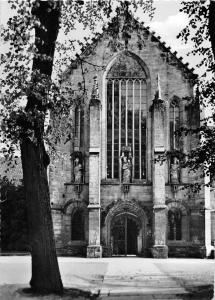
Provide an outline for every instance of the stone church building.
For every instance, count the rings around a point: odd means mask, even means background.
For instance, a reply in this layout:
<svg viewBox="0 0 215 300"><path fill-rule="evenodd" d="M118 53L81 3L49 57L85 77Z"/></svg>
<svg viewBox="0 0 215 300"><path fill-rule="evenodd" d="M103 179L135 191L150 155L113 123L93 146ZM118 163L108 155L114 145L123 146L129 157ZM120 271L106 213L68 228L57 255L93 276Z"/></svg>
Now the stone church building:
<svg viewBox="0 0 215 300"><path fill-rule="evenodd" d="M177 150L188 152L196 146L197 138L189 135L181 139L173 134L181 125L194 128L200 125L200 109L191 101L196 76L180 58L174 53L147 27L141 26L138 30L134 30L128 40L121 38L113 39L108 31L104 31L82 53L79 60L75 61L65 76L64 82L72 87L76 100L70 112L72 123L71 141L59 146L60 158L52 161L49 170L49 179L52 210L57 250L60 255L83 255L89 257L95 257L121 255L134 255L163 258L170 256L181 257L203 257L210 254L214 233L212 229L212 211L215 205L212 191L208 188L204 188L198 193L193 193L188 189L183 189L187 184L201 181L200 173L189 173L179 162ZM173 153L163 164L154 160L170 149ZM83 86L86 91L86 97L80 97Z"/></svg>

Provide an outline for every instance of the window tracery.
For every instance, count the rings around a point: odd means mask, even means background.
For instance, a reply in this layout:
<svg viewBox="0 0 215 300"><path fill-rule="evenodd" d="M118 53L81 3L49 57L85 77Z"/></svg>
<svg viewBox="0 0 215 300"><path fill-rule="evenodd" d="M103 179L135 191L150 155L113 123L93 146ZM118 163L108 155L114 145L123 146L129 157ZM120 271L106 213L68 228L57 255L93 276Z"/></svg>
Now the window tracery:
<svg viewBox="0 0 215 300"><path fill-rule="evenodd" d="M120 162L123 147L131 147L132 163L132 179L146 179L146 124L147 108L146 85L146 75L142 67L136 59L130 54L124 53L119 55L107 75L107 178L117 179L121 177Z"/></svg>

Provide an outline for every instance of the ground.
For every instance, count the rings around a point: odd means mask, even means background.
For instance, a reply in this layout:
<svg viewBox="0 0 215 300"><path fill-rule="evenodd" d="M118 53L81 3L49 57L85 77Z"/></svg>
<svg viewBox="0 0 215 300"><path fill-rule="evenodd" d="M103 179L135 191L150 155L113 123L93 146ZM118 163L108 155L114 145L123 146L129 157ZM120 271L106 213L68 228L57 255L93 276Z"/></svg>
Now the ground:
<svg viewBox="0 0 215 300"><path fill-rule="evenodd" d="M40 299L47 300L74 299L118 299L122 300L129 299L135 300L152 299L194 299L190 295L191 292L195 294L198 299L212 299L212 287L214 280L214 261L206 259L155 259L132 257L119 257L96 259L79 258L69 257L59 257L59 264L63 282L68 294L63 298L59 296L35 296L24 293L22 289L29 287L28 283L31 276L31 260L30 256L0 256L0 299L5 300L19 299L27 300L31 299L36 300ZM89 292L84 294L78 290ZM76 295L71 298L71 294Z"/></svg>

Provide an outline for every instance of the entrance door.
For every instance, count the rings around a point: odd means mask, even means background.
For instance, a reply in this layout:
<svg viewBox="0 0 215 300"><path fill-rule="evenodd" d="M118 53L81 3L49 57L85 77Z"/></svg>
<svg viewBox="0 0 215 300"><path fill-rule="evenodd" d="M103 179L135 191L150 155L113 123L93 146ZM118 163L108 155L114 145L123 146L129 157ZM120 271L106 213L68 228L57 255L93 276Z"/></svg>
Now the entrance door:
<svg viewBox="0 0 215 300"><path fill-rule="evenodd" d="M138 227L136 222L134 218L127 214L122 214L124 215L117 216L114 221L112 229L113 245L113 254L116 255L136 255L137 253L137 245Z"/></svg>

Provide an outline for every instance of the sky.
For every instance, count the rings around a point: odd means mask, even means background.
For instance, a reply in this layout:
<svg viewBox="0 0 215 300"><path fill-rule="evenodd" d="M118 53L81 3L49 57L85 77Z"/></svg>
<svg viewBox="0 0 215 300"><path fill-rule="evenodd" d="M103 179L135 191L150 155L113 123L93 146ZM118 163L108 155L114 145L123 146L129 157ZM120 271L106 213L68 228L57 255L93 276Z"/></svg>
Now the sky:
<svg viewBox="0 0 215 300"><path fill-rule="evenodd" d="M155 14L153 20L149 24L150 28L156 32L156 34L161 36L162 40L166 42L167 46L170 46L173 52L177 50L179 58L182 55L184 63L189 62L191 67L195 67L195 65L198 61L198 58L195 58L192 56L187 57L186 55L191 49L191 44L186 45L181 41L175 38L180 31L187 23L187 18L184 14L179 12L180 4L180 0L154 0L154 4L156 8ZM0 23L5 24L10 14L9 6L6 0L0 0ZM140 12L139 16L141 21L145 21Z"/></svg>

